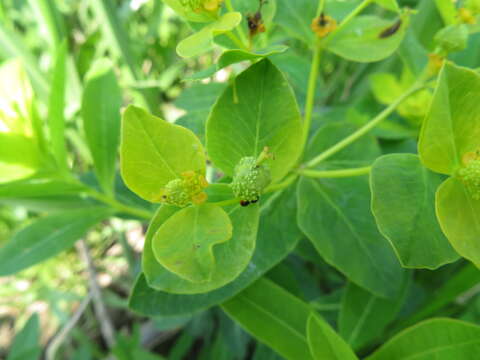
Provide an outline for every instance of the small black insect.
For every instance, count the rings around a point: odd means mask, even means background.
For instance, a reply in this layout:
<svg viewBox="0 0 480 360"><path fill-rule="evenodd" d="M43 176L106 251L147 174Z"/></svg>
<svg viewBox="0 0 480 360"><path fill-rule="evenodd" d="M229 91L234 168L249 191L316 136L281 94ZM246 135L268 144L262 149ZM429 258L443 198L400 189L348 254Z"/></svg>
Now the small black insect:
<svg viewBox="0 0 480 360"><path fill-rule="evenodd" d="M393 35L400 29L402 22L401 18L400 20L399 18L394 24L387 28L383 30L382 31L379 35L379 39L380 37L382 39L387 38Z"/></svg>
<svg viewBox="0 0 480 360"><path fill-rule="evenodd" d="M259 33L264 32L266 31L263 21L261 12L264 4L268 2L264 0L260 0L259 3L259 7L256 13L252 15L253 14L248 14L247 17L247 22L249 30L250 37L252 37Z"/></svg>
<svg viewBox="0 0 480 360"><path fill-rule="evenodd" d="M319 19L318 17L318 25L321 27L323 27L327 25L328 24L328 20L326 18L324 13L323 12L320 15Z"/></svg>
<svg viewBox="0 0 480 360"><path fill-rule="evenodd" d="M249 201L241 200L240 203L241 206L244 207L248 206L250 203Z"/></svg>

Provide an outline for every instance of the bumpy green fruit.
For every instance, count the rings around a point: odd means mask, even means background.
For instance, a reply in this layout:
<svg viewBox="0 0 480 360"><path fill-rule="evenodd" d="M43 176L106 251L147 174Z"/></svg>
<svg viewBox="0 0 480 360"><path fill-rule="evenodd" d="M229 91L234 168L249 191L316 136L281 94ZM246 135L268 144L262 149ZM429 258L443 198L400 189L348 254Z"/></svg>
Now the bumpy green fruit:
<svg viewBox="0 0 480 360"><path fill-rule="evenodd" d="M182 207L184 207L192 203L195 204L201 204L208 198L204 190L208 185L208 183L203 176L192 171L188 171L180 175L182 177L172 180L166 185L161 194L161 201L167 204Z"/></svg>
<svg viewBox="0 0 480 360"><path fill-rule="evenodd" d="M243 157L235 167L233 181L231 184L232 189L236 197L240 198L245 204L258 201L260 195L265 188L271 181L271 176L269 167L265 164L257 164L257 160L253 157Z"/></svg>
<svg viewBox="0 0 480 360"><path fill-rule="evenodd" d="M458 172L458 176L467 188L471 195L474 200L480 200L480 159L475 159L477 160L472 160L467 163L465 167L461 168Z"/></svg>

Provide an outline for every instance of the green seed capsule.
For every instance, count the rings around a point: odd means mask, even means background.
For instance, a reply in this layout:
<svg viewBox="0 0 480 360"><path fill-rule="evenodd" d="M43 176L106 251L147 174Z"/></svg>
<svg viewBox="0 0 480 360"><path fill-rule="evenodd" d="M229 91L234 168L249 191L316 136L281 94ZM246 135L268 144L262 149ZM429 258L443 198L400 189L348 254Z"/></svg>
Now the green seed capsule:
<svg viewBox="0 0 480 360"><path fill-rule="evenodd" d="M257 165L257 160L253 157L243 157L235 167L233 181L230 185L236 197L240 198L244 204L257 202L263 190L270 184L271 180L270 169L266 164Z"/></svg>

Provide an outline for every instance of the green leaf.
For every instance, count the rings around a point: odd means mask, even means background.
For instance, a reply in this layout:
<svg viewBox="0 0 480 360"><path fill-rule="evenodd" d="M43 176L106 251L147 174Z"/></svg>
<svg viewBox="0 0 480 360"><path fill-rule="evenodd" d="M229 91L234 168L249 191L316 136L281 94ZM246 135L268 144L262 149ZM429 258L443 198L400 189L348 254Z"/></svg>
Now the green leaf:
<svg viewBox="0 0 480 360"><path fill-rule="evenodd" d="M377 4L383 7L388 10L395 12L400 12L400 9L398 5L397 0L374 0Z"/></svg>
<svg viewBox="0 0 480 360"><path fill-rule="evenodd" d="M480 103L478 99L480 95L480 75L472 70L456 66L447 62L440 73L433 99L422 127L419 143L419 154L424 165L433 171L445 174L453 174L461 164L463 154L474 151L479 148L480 128Z"/></svg>
<svg viewBox="0 0 480 360"><path fill-rule="evenodd" d="M212 49L214 44L213 40L215 36L230 31L239 25L242 19L242 15L237 12L230 12L223 15L217 20L204 27L199 31L188 37L180 42L177 47L177 52L179 56L186 58L197 56L202 54Z"/></svg>
<svg viewBox="0 0 480 360"><path fill-rule="evenodd" d="M337 34L328 41L327 49L334 53L349 60L359 62L373 62L381 60L388 57L394 53L400 45L404 37L409 21L408 15L401 16L401 20L392 21L383 19L376 16L365 15L356 17L350 22ZM402 21L397 30L397 21Z"/></svg>
<svg viewBox="0 0 480 360"><path fill-rule="evenodd" d="M457 260L458 256L441 230L435 216L435 194L438 187L443 182L443 177L430 171L422 166L418 156L411 154L395 154L383 156L376 160L371 170L372 211L375 217L380 232L390 241L403 267L436 269L440 266Z"/></svg>
<svg viewBox="0 0 480 360"><path fill-rule="evenodd" d="M381 335L390 322L393 321L400 310L405 300L405 296L409 287L410 282L405 280L405 285L402 290L402 294L395 299L383 299L365 290L350 282L347 286L343 296L338 320L339 334L355 349L359 349L369 344Z"/></svg>
<svg viewBox="0 0 480 360"><path fill-rule="evenodd" d="M74 183L61 179L53 178L35 177L27 179L15 181L0 185L0 200L4 199L8 199L32 197L44 197L58 195L68 195L77 194L88 189L79 183Z"/></svg>
<svg viewBox="0 0 480 360"><path fill-rule="evenodd" d="M66 81L67 77L66 67L67 57L67 43L63 42L58 48L56 53L55 62L52 80L52 84L49 98L48 123L50 133L51 149L59 167L65 170L68 168L67 159L67 154L65 142L65 135L64 131L65 127L65 118L64 114L65 108ZM47 2L42 1L43 6L52 5Z"/></svg>
<svg viewBox="0 0 480 360"><path fill-rule="evenodd" d="M177 212L167 219L158 229L153 237L151 245L156 258L160 264L173 273L186 280L197 283L211 281L214 272L218 270L214 253L214 246L228 241L232 236L232 224L228 215L221 207L210 204L188 207Z"/></svg>
<svg viewBox="0 0 480 360"><path fill-rule="evenodd" d="M436 196L436 212L442 230L455 250L463 257L473 262L476 266L480 266L480 242L478 241L480 237L480 200L473 200L466 187L457 178L449 178L439 187Z"/></svg>
<svg viewBox="0 0 480 360"><path fill-rule="evenodd" d="M443 20L446 25L455 24L457 21L457 10L454 2L450 0L435 0L435 3L438 10Z"/></svg>
<svg viewBox="0 0 480 360"><path fill-rule="evenodd" d="M110 215L111 215L111 210L107 208L99 208L92 207L85 209L66 211L60 214L53 214L37 220L18 231L4 246L0 248L0 276L4 276L13 274L47 259L69 248L79 239L94 225Z"/></svg>
<svg viewBox="0 0 480 360"><path fill-rule="evenodd" d="M330 326L326 321L321 319L317 314L313 313L308 317L307 328L307 335L309 347L314 359L319 360L327 359L332 360L353 360L358 359L351 348L349 346Z"/></svg>
<svg viewBox="0 0 480 360"><path fill-rule="evenodd" d="M194 171L204 175L206 170L206 161L203 147L197 137L189 130L177 125L171 124L146 112L139 108L130 105L123 114L122 127L121 158L121 172L126 185L140 197L153 202L159 201L161 190L169 181L179 178L184 171Z"/></svg>
<svg viewBox="0 0 480 360"><path fill-rule="evenodd" d="M313 359L310 354L306 334L307 321L311 311L308 305L267 279L262 278L242 292L222 305L223 310L237 322L260 341L266 344L287 359L296 360L300 359L305 360Z"/></svg>
<svg viewBox="0 0 480 360"><path fill-rule="evenodd" d="M299 110L293 92L284 77L270 61L265 59L253 65L238 76L233 84L226 89L213 108L207 123L207 149L212 162L229 176L233 175L234 168L241 158L249 156L257 157L267 145L275 156L275 160L270 165L273 183L282 178L291 168L299 157L301 149L301 136L302 130Z"/></svg>
<svg viewBox="0 0 480 360"><path fill-rule="evenodd" d="M400 289L404 272L399 264L391 247L378 230L370 210L370 193L367 175L342 179L315 179L302 177L297 188L298 209L297 220L300 228L313 244L324 260L348 277L351 281L377 295L383 297L396 297ZM324 170L363 166L374 160L381 153L373 136L365 136L321 164L318 169ZM353 125L340 122L323 126L312 139L306 153L306 159L312 158L354 131L357 127Z"/></svg>
<svg viewBox="0 0 480 360"><path fill-rule="evenodd" d="M462 359L466 360L469 359L474 360L480 350L480 327L469 323L457 320L444 318L438 318L425 321L405 330L394 337L385 344L372 355L367 358L367 360L399 360L410 359L427 360L432 359L441 360Z"/></svg>
<svg viewBox="0 0 480 360"><path fill-rule="evenodd" d="M247 268L232 282L218 289L202 294L194 295L177 295L154 290L148 286L146 279L143 275L138 279L130 297L130 307L136 311L151 316L162 315L171 316L196 312L220 303L235 295L259 278L283 259L293 250L302 236L296 224L296 208L295 187L291 186L287 189L273 195L263 204L256 245L254 254ZM149 231L148 231L143 258L143 265L147 278L146 263L148 252ZM165 213L165 219L171 214ZM229 189L228 184L222 186ZM172 212L176 209L169 207ZM207 190L215 186L211 185ZM167 209L164 205L161 209ZM153 267L151 271L157 271ZM214 197L209 194L209 198ZM149 283L153 279L149 278Z"/></svg>
<svg viewBox="0 0 480 360"><path fill-rule="evenodd" d="M204 144L205 142L205 125L211 109L217 98L224 89L226 84L222 83L216 83L212 82L207 84L199 83L195 83L190 87L186 88L174 102L175 106L186 111L186 114L180 118L176 120L175 124L188 128L197 135Z"/></svg>
<svg viewBox="0 0 480 360"><path fill-rule="evenodd" d="M0 183L22 179L34 174L37 171L41 164L41 160L39 152L34 140L30 137L17 134L7 133L0 132L0 142L2 145L0 148Z"/></svg>
<svg viewBox="0 0 480 360"><path fill-rule="evenodd" d="M42 349L40 345L40 325L38 313L34 313L29 318L21 330L16 334L7 357L7 360L22 360L27 359L32 360L39 359L41 355Z"/></svg>
<svg viewBox="0 0 480 360"><path fill-rule="evenodd" d="M469 263L468 263L461 268L448 278L448 281L444 281L442 285L431 294L430 293L425 302L421 304L421 307L416 310L415 313L405 319L397 325L397 328L401 328L415 324L419 321L432 316L439 311L453 302L460 296L468 291L478 284L478 280L480 273L479 269Z"/></svg>
<svg viewBox="0 0 480 360"><path fill-rule="evenodd" d="M193 294L207 292L222 287L238 277L248 264L253 254L258 226L259 212L258 206L251 206L244 208L239 205L234 205L226 209L233 228L230 240L217 245L213 249L213 260L210 256L210 265L207 259L202 259L202 267L211 271L206 274L192 274L192 271L182 277L164 268L157 259L155 246L158 239L156 232L162 228L163 224L168 222L171 216L179 216L169 207L163 206L152 221L147 236L143 257L143 268L150 286L158 290L180 294ZM175 250L175 243L171 247ZM228 225L224 222L223 227ZM170 268L175 265L169 264Z"/></svg>
<svg viewBox="0 0 480 360"><path fill-rule="evenodd" d="M121 91L117 84L116 77L111 64L108 60L103 59L96 62L88 73L82 101L82 116L87 140L94 162L95 169L97 177L104 191L113 195L113 189L115 173L115 163L119 141L120 125L120 108L122 101Z"/></svg>
<svg viewBox="0 0 480 360"><path fill-rule="evenodd" d="M308 45L313 45L315 40L315 36L311 28L311 22L315 17L318 4L317 2L308 0L297 0L293 2L290 0L277 0L277 11L273 22L280 25L290 36L302 41Z"/></svg>
<svg viewBox="0 0 480 360"><path fill-rule="evenodd" d="M239 49L227 50L222 53L218 59L216 64L211 66L204 70L196 73L191 76L186 78L186 80L199 80L207 78L213 75L220 70L228 66L244 61L253 61L268 57L276 54L280 54L285 52L289 47L282 45L274 45L260 51L252 52L248 51Z"/></svg>

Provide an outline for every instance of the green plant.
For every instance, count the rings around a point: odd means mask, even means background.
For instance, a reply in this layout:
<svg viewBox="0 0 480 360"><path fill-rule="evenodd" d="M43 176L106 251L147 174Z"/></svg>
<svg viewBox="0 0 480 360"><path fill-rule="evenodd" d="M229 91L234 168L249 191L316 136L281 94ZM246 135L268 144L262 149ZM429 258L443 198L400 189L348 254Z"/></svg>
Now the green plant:
<svg viewBox="0 0 480 360"><path fill-rule="evenodd" d="M83 75L82 101L78 104L85 140L72 155L66 146L69 52L60 28L51 27L55 57L51 71L52 87L45 100L37 103L33 94L47 84L33 61L26 66L32 85L19 62L8 61L1 68L24 94L19 99L6 92L0 125L8 129L0 135L8 150L0 149L0 199L21 204L42 216L17 232L0 250L0 275L10 275L68 249L93 226L113 216L149 222L141 262L141 272L131 290L129 308L149 317L185 317L217 305L254 337L287 359L399 359L414 358L474 359L480 346L478 326L447 317L471 319L454 300L477 283L480 251L480 81L479 61L468 56L473 46L478 52L478 2L441 0L425 2L386 0L275 0L165 0L166 4L188 23L194 34L175 40L177 53L192 70L184 78L195 82L175 102L188 113L174 123L163 119L159 100L145 83L138 61L110 1L102 0L92 7L103 18L118 60L92 59ZM112 350L119 357L140 349L137 335L132 342L123 336ZM122 80L132 83L129 104L122 112ZM12 29L0 27L0 39L21 54L6 34ZM211 81L228 68L228 84ZM116 170L116 148L120 149L120 180ZM45 125L38 104L47 106ZM433 296L432 285L446 281ZM95 176L79 175L91 167ZM219 57L204 67L213 52Z"/></svg>

